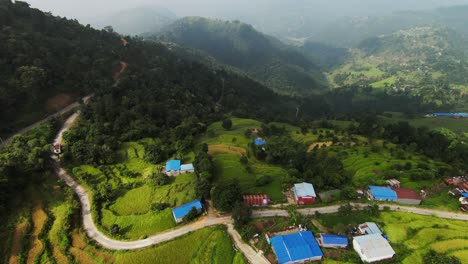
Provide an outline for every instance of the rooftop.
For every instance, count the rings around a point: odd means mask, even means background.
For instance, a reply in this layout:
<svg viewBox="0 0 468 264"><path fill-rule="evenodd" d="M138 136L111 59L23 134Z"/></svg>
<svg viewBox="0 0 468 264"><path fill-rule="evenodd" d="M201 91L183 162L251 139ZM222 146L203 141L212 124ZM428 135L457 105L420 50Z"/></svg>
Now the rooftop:
<svg viewBox="0 0 468 264"><path fill-rule="evenodd" d="M304 231L288 235L282 235L276 236L270 239L272 245L274 249L276 255L280 264L304 260L319 257L323 257L323 254L316 240L313 235L311 231Z"/></svg>
<svg viewBox="0 0 468 264"><path fill-rule="evenodd" d="M373 234L367 235L362 236L354 237L354 241L359 244L361 250L361 254L366 256L368 260L369 259L376 259L384 257L395 254L395 252L387 240L379 234Z"/></svg>
<svg viewBox="0 0 468 264"><path fill-rule="evenodd" d="M265 145L266 143L266 141L260 138L256 138L254 141L254 143L258 146Z"/></svg>
<svg viewBox="0 0 468 264"><path fill-rule="evenodd" d="M202 209L202 205L200 201L198 200L194 200L194 201L172 209L173 214L176 219L182 218L188 214L192 208L193 207L195 207L197 210Z"/></svg>
<svg viewBox="0 0 468 264"><path fill-rule="evenodd" d="M381 235L382 233L378 226L373 222L367 222L359 225L359 229L364 233L371 234L379 234Z"/></svg>
<svg viewBox="0 0 468 264"><path fill-rule="evenodd" d="M183 164L180 169L182 170L180 171L185 171L194 170L194 168L193 164Z"/></svg>
<svg viewBox="0 0 468 264"><path fill-rule="evenodd" d="M393 190L389 187L373 186L369 186L369 190L376 200L397 200L397 196L394 190Z"/></svg>
<svg viewBox="0 0 468 264"><path fill-rule="evenodd" d="M168 172L174 170L180 170L181 168L181 161L179 160L171 160L166 163L166 172Z"/></svg>
<svg viewBox="0 0 468 264"><path fill-rule="evenodd" d="M321 240L322 238L322 243L325 244L344 245L348 245L348 240L346 236L342 235L323 234L320 234Z"/></svg>
<svg viewBox="0 0 468 264"><path fill-rule="evenodd" d="M399 200L400 199L409 199L422 200L421 196L415 191L413 189L407 188L396 188L392 189L394 190Z"/></svg>
<svg viewBox="0 0 468 264"><path fill-rule="evenodd" d="M304 183L299 183L294 185L294 188L296 196L301 197L309 196L316 197L316 194L314 188L312 184L303 182Z"/></svg>

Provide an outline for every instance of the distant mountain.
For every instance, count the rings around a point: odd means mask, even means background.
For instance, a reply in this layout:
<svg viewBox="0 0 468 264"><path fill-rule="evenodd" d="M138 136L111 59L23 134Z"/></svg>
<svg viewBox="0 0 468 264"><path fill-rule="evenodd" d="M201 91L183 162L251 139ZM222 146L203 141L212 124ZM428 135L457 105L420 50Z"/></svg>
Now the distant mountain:
<svg viewBox="0 0 468 264"><path fill-rule="evenodd" d="M159 34L155 38L161 41L177 43L179 45L200 51L214 58L220 63L234 68L259 81L278 93L283 94L300 96L318 93L326 87L326 80L318 66L294 48L286 45L274 38L263 34L255 30L252 26L236 21L231 22L195 17L189 17L177 21L167 27Z"/></svg>
<svg viewBox="0 0 468 264"><path fill-rule="evenodd" d="M177 18L177 16L169 10L163 7L143 6L122 11L97 22L94 26L98 28L102 28L111 25L115 31L121 34L130 35L138 35L150 32L157 32L166 26L174 22Z"/></svg>
<svg viewBox="0 0 468 264"><path fill-rule="evenodd" d="M468 6L454 6L452 7L447 7L426 11L412 11L396 12L386 16L346 17L337 20L323 27L321 31L310 37L308 41L313 41L325 43L343 47L354 47L364 40L368 38L379 36L385 34L390 34L396 31L409 29L411 28L425 26L446 27L454 30L462 34L468 34L468 27L465 26L468 24Z"/></svg>

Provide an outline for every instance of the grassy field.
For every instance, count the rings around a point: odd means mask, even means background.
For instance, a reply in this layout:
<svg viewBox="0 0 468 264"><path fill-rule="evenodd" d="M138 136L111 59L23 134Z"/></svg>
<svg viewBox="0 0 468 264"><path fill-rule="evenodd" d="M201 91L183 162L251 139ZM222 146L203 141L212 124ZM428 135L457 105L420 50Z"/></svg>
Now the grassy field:
<svg viewBox="0 0 468 264"><path fill-rule="evenodd" d="M439 252L457 256L465 256L468 250L468 236L466 223L462 221L457 221L428 216L413 215L408 213L386 212L382 212L380 217L369 217L362 213L354 213L348 217L339 216L335 214L321 215L318 220L324 225L333 229L336 225L341 224L354 226L365 221L373 221L377 222L385 234L389 235L389 239L397 255L397 262L412 264L422 263L422 256L431 249L433 249Z"/></svg>
<svg viewBox="0 0 468 264"><path fill-rule="evenodd" d="M269 195L272 200L279 202L283 200L282 188L281 185L284 177L288 177L287 171L281 168L253 160L249 161L252 171L248 171L245 165L242 165L237 155L227 154L215 155L214 159L216 170L217 181L223 181L233 179L238 179L242 189L245 194L253 194L260 193ZM256 179L264 175L272 176L273 181L269 184L264 186L258 187L255 185Z"/></svg>
<svg viewBox="0 0 468 264"><path fill-rule="evenodd" d="M261 122L255 120L249 119L231 118L233 124L231 130L225 130L222 126L222 122L216 122L210 125L207 131L204 136L200 138L199 142L204 143L211 145L225 145L241 147L245 147L251 142L250 138L245 137L245 130L252 128L261 128Z"/></svg>

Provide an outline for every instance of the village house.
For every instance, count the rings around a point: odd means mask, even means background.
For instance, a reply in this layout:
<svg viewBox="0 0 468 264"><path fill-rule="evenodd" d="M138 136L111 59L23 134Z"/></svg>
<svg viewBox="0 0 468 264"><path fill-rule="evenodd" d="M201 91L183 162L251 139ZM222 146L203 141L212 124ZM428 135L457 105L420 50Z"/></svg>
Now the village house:
<svg viewBox="0 0 468 264"><path fill-rule="evenodd" d="M393 190L389 187L373 186L369 186L368 191L368 195L369 199L373 200L384 201L395 201L398 199L396 194L394 190Z"/></svg>
<svg viewBox="0 0 468 264"><path fill-rule="evenodd" d="M358 228L359 232L364 235L369 234L377 234L381 235L383 234L381 230L379 228L376 223L372 222L366 222L364 223L359 225Z"/></svg>
<svg viewBox="0 0 468 264"><path fill-rule="evenodd" d="M270 203L270 199L267 195L263 194L260 194L256 195L244 195L243 198L243 202L248 205L253 206L264 206L269 204Z"/></svg>
<svg viewBox="0 0 468 264"><path fill-rule="evenodd" d="M256 144L254 145L261 146L266 145L266 141L264 139L260 138L255 138L254 143Z"/></svg>
<svg viewBox="0 0 468 264"><path fill-rule="evenodd" d="M194 171L194 169L193 164L182 164L181 166L181 161L179 160L171 160L166 163L165 171L166 175L171 176L178 176L179 174L188 173L193 173Z"/></svg>
<svg viewBox="0 0 468 264"><path fill-rule="evenodd" d="M409 188L395 188L392 190L394 190L397 196L397 202L399 203L413 205L420 205L422 201L422 197L415 191Z"/></svg>
<svg viewBox="0 0 468 264"><path fill-rule="evenodd" d="M360 257L362 261L368 263L380 261L393 258L395 252L387 240L380 234L372 234L368 235L354 237L353 242L353 247Z"/></svg>
<svg viewBox="0 0 468 264"><path fill-rule="evenodd" d="M294 196L296 203L301 205L310 204L315 201L316 197L316 193L312 184L303 182L304 183L299 183L294 185L293 190Z"/></svg>
<svg viewBox="0 0 468 264"><path fill-rule="evenodd" d="M199 200L194 200L194 201L172 209L172 213L175 221L176 223L177 224L182 222L184 217L189 214L189 212L193 209L191 208L195 208L199 214L201 211L203 206Z"/></svg>
<svg viewBox="0 0 468 264"><path fill-rule="evenodd" d="M348 241L347 237L343 235L322 234L322 232L317 240L320 246L326 248L346 248L348 245Z"/></svg>
<svg viewBox="0 0 468 264"><path fill-rule="evenodd" d="M271 238L270 240L273 250L276 255L279 264L283 264L304 263L314 261L318 261L322 260L323 254L312 232L308 231L303 231L287 235L278 235Z"/></svg>

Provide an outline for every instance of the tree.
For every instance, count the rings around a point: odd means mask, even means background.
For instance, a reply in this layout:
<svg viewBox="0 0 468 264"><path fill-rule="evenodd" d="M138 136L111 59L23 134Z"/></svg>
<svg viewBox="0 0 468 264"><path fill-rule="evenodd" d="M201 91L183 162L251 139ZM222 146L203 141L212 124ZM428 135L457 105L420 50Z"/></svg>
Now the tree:
<svg viewBox="0 0 468 264"><path fill-rule="evenodd" d="M200 198L205 199L209 198L210 194L210 191L212 186L210 182L204 177L197 177L195 189L196 193L196 196Z"/></svg>
<svg viewBox="0 0 468 264"><path fill-rule="evenodd" d="M351 204L349 203L342 205L338 208L338 215L343 216L348 216L352 214L353 208Z"/></svg>
<svg viewBox="0 0 468 264"><path fill-rule="evenodd" d="M236 227L240 227L245 225L246 224L250 221L252 211L250 207L250 206L247 205L241 202L238 202L234 207L232 211L232 219L234 220L234 224Z"/></svg>
<svg viewBox="0 0 468 264"><path fill-rule="evenodd" d="M222 122L222 127L226 130L230 130L232 127L232 120L230 119L224 119Z"/></svg>
<svg viewBox="0 0 468 264"><path fill-rule="evenodd" d="M113 224L110 229L110 233L113 235L117 235L119 234L121 229L120 229L119 225L115 224Z"/></svg>
<svg viewBox="0 0 468 264"><path fill-rule="evenodd" d="M232 211L232 210L237 203L241 201L242 196L241 195L241 189L239 183L236 181L228 181L228 182L216 184L211 191L211 199L212 197L214 207L221 211L228 212Z"/></svg>
<svg viewBox="0 0 468 264"><path fill-rule="evenodd" d="M161 172L157 172L153 174L152 178L154 181L155 185L160 186L162 186L168 184L170 182L170 178L165 174Z"/></svg>
<svg viewBox="0 0 468 264"><path fill-rule="evenodd" d="M190 222L194 220L198 217L199 213L197 209L194 207L192 207L188 214L183 218L183 221L186 222Z"/></svg>
<svg viewBox="0 0 468 264"><path fill-rule="evenodd" d="M459 259L454 256L448 256L444 254L440 253L438 253L434 250L430 250L429 252L424 255L423 256L423 264L459 264L463 263Z"/></svg>

